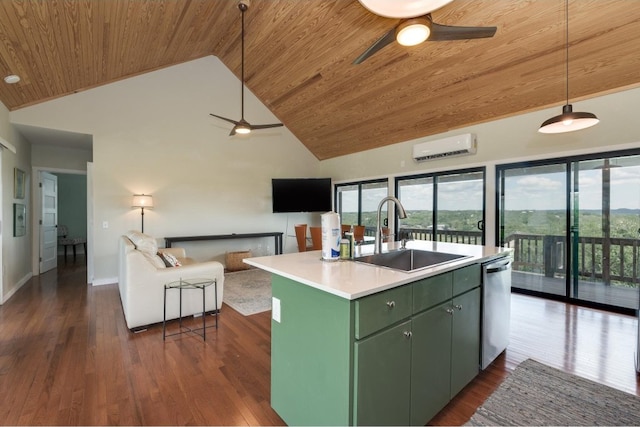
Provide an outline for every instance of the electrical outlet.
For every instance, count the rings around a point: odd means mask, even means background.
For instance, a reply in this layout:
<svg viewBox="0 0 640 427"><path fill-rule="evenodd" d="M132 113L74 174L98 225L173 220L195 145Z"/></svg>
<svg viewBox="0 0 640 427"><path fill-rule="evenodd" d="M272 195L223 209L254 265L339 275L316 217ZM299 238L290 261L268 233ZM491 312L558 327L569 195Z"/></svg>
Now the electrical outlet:
<svg viewBox="0 0 640 427"><path fill-rule="evenodd" d="M272 319L280 324L281 320L281 310L280 299L273 297L272 298Z"/></svg>

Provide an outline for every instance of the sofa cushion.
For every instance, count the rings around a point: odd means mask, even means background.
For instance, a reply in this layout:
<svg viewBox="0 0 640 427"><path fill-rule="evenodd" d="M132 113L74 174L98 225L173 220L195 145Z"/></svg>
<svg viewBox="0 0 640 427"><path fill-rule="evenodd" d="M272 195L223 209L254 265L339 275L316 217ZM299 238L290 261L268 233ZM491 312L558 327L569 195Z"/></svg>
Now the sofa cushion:
<svg viewBox="0 0 640 427"><path fill-rule="evenodd" d="M159 268L165 268L166 266L162 258L156 254L151 254L147 252L142 252L141 250L141 252L144 256L154 267Z"/></svg>
<svg viewBox="0 0 640 427"><path fill-rule="evenodd" d="M142 233L137 231L133 231L128 232L127 236L132 242L135 245L136 249L142 252L148 253L154 256L158 253L157 241L153 237Z"/></svg>

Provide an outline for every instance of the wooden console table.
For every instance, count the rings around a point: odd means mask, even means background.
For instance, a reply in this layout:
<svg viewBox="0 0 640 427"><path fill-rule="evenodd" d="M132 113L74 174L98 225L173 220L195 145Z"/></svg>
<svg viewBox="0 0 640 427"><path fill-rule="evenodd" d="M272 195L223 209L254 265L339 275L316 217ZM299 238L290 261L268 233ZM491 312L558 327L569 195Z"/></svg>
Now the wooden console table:
<svg viewBox="0 0 640 427"><path fill-rule="evenodd" d="M274 237L275 241L275 254L278 255L283 253L283 242L282 238L283 234L282 232L265 232L263 233L242 233L238 234L236 233L221 235L188 236L180 237L165 237L165 247L170 248L174 242L184 242L197 241L216 240L241 239L268 237Z"/></svg>

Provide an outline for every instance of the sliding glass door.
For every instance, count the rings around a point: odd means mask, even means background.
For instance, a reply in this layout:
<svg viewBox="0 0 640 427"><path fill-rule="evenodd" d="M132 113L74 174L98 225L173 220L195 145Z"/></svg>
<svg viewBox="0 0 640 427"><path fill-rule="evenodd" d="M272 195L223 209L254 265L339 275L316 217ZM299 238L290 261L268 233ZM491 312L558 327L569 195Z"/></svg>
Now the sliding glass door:
<svg viewBox="0 0 640 427"><path fill-rule="evenodd" d="M512 287L526 290L566 296L566 278L567 216L568 203L567 194L567 163L544 165L529 165L504 169L499 172L500 196L499 239L500 245L514 248L514 261L512 265Z"/></svg>
<svg viewBox="0 0 640 427"><path fill-rule="evenodd" d="M378 204L382 199L388 195L388 179L377 180L338 184L335 187L336 212L340 214L342 224L353 225L361 225L365 226L365 235L371 237L375 236L376 217ZM372 241L366 238L367 242Z"/></svg>
<svg viewBox="0 0 640 427"><path fill-rule="evenodd" d="M514 248L512 287L527 292L552 295L570 300L579 300L593 305L633 311L639 307L638 276L640 268L640 254L638 236L640 229L640 156L637 152L622 152L499 166L497 170L498 188L498 240L500 244Z"/></svg>
<svg viewBox="0 0 640 427"><path fill-rule="evenodd" d="M399 220L397 228L411 232L413 239L441 241L470 244L484 244L484 193L485 185L483 168L460 171L455 171L396 178L396 193L408 214L408 218Z"/></svg>
<svg viewBox="0 0 640 427"><path fill-rule="evenodd" d="M638 233L640 229L640 156L626 156L577 161L572 164L572 186L574 197L574 203L572 211L572 246L573 250L572 277L570 291L573 298L596 303L634 309L638 307L638 286L639 250Z"/></svg>

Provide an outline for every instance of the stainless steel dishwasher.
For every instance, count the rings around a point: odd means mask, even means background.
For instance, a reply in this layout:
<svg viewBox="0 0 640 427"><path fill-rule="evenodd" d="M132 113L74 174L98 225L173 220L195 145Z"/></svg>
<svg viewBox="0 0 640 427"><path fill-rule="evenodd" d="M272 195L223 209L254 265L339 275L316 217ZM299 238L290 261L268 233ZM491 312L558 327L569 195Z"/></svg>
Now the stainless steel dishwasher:
<svg viewBox="0 0 640 427"><path fill-rule="evenodd" d="M481 368L485 369L496 357L506 349L509 343L511 303L511 259L507 256L482 264L482 317L481 332L482 336L481 353Z"/></svg>

